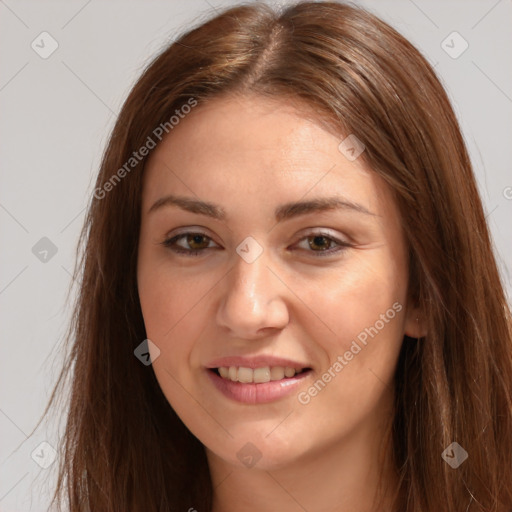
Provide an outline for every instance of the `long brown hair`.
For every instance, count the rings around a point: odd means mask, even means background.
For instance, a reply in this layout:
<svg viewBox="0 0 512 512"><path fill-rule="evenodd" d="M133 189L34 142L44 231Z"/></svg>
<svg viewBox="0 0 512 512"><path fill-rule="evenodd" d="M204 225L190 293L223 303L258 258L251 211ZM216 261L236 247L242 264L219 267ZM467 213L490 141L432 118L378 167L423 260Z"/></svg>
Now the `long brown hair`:
<svg viewBox="0 0 512 512"><path fill-rule="evenodd" d="M301 2L276 12L265 4L242 5L228 9L181 36L152 61L133 88L121 110L104 155L82 234L75 273L79 286L66 363L51 400L70 377L70 400L55 501L68 500L70 511L126 511L210 510L213 490L203 447L181 422L160 389L151 366L145 367L134 355L134 349L146 338L136 284L137 247L140 226L141 186L145 157L125 167L136 152L173 113L193 98L200 105L222 94L256 93L312 107L319 121L339 134L355 134L367 148L360 158L389 184L399 208L410 253L410 297L423 313L428 335L418 340L405 338L396 371L396 410L393 426L393 451L400 484L394 510L410 512L469 511L512 511L512 333L510 309L506 301L467 150L445 91L425 58L389 25L362 9L333 2ZM470 455L456 470L442 459L442 452L455 441Z"/></svg>

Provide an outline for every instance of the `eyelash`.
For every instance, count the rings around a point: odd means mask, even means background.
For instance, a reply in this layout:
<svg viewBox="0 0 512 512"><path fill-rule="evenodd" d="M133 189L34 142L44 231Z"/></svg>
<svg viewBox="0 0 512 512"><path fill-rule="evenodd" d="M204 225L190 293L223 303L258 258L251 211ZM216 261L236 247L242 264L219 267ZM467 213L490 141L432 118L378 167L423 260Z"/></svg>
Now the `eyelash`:
<svg viewBox="0 0 512 512"><path fill-rule="evenodd" d="M211 248L205 247L207 248L193 250L189 250L181 248L177 248L174 244L179 240L190 235L198 235L210 240L212 240L210 237L203 233L199 232L185 232L168 239L164 240L161 244L176 253L184 255L188 257L191 256L198 256L206 250ZM332 236L326 233L318 232L308 234L299 240L300 242L309 238L321 237L338 244L338 247L334 249L330 249L323 251L305 251L315 254L315 257L324 257L341 252L352 246L352 244L333 238Z"/></svg>

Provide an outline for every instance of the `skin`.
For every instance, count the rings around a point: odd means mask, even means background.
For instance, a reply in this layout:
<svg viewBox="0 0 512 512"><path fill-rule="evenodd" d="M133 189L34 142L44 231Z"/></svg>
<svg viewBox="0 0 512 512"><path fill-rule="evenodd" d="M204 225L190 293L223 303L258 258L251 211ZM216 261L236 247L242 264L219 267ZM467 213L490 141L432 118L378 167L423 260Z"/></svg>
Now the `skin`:
<svg viewBox="0 0 512 512"><path fill-rule="evenodd" d="M289 102L253 96L223 96L193 109L151 153L145 172L142 195L142 215L138 254L138 287L147 335L160 350L158 358L153 351L153 370L166 397L188 428L205 446L214 488L214 512L277 510L318 512L389 510L390 495L397 485L387 436L392 417L393 376L404 334L414 337L423 335L417 311L407 305L407 249L396 205L384 180L363 165L361 157L350 162L337 148L345 136L328 132ZM272 403L252 405L239 403L225 397L210 383L205 366L218 356L271 354L307 363L314 370L302 383L299 391L307 390L351 345L359 333L374 324L397 302L403 307L308 404L301 404L295 392ZM336 195L364 206L372 215L348 209L313 212L276 223L273 210L283 203ZM169 193L212 202L224 208L228 219L222 221L167 205L148 213L152 204ZM176 244L185 250L207 247L200 256L179 255L161 243L180 232L200 232L207 236L199 242L182 237ZM248 235L257 240L264 252L249 264L235 250ZM237 457L238 451L250 441L262 456L254 466L248 469ZM352 245L325 257L320 252L338 247L336 242L310 235L326 229L330 237ZM388 494L378 495L379 475Z"/></svg>

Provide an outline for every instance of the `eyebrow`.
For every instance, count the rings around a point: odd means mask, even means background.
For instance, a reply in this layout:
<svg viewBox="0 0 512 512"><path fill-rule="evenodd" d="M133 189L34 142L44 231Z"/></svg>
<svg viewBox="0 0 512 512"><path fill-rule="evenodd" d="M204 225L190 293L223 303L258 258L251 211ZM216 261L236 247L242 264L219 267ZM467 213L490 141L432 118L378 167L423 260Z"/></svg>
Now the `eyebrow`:
<svg viewBox="0 0 512 512"><path fill-rule="evenodd" d="M359 204L342 197L336 196L329 197L315 198L310 200L286 203L276 208L274 215L277 222L281 222L299 216L314 212L320 212L334 210L350 210L371 216L378 216ZM173 195L166 195L155 202L148 211L148 214L164 207L175 206L189 212L202 215L223 221L227 220L227 215L224 209L220 206L210 202L194 199L189 197Z"/></svg>

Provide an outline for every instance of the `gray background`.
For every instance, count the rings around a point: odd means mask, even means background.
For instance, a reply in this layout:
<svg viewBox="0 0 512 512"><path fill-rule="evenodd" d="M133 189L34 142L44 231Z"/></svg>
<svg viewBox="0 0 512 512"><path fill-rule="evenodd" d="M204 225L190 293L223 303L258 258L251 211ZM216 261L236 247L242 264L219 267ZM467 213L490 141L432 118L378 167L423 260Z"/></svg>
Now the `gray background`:
<svg viewBox="0 0 512 512"><path fill-rule="evenodd" d="M42 413L61 363L62 352L59 348L69 320L70 302L66 295L71 283L75 247L103 149L124 98L148 59L183 28L207 18L217 8L237 3L201 0L179 1L29 1L0 0L0 159L0 310L1 328L0 417L0 511L45 510L57 463L44 470L40 465L51 461L51 448L41 442L57 447L60 440L56 424L44 424L31 436L31 432ZM386 20L422 50L441 77L457 113L471 154L504 282L511 297L512 239L511 235L512 191L511 154L512 136L512 68L509 56L512 48L512 4L511 0L447 1L407 0L383 1L357 1ZM33 41L48 50L51 42L38 36L45 30L58 42L58 49L45 60L31 47ZM456 30L470 46L456 59L444 50L459 53L462 41L449 35ZM57 250L56 254L40 252L49 246L46 236Z"/></svg>

